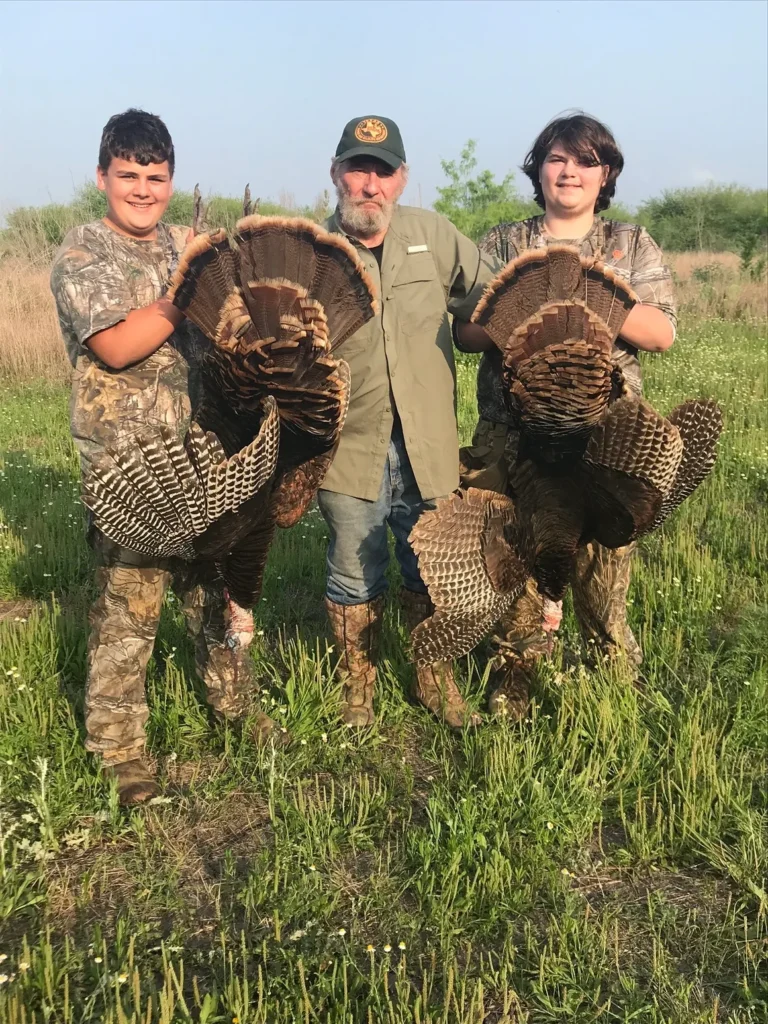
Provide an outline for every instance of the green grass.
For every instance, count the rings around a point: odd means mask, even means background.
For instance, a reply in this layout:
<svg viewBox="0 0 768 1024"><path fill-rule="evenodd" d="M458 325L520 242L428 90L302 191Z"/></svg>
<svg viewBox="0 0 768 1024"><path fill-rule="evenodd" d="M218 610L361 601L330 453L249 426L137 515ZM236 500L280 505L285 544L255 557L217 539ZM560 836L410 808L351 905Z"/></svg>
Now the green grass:
<svg viewBox="0 0 768 1024"><path fill-rule="evenodd" d="M768 478L765 337L758 327L707 321L684 332L671 354L646 361L647 393L662 412L687 395L715 395L726 410L726 431L714 476L638 554L631 593L630 620L645 648L644 687L633 687L621 667L582 668L574 620L569 612L552 661L540 667L530 718L516 727L490 722L473 735L453 736L404 698L411 678L397 607L388 608L377 726L361 739L338 725L338 696L322 613L325 530L317 511L279 538L268 569L254 656L265 704L297 737L287 752L261 752L209 723L178 608L168 601L149 674L150 746L164 783L164 796L151 807L123 813L83 747L82 705L90 562L84 541L76 461L67 431L67 394L43 385L7 388L0 409L0 599L20 602L0 626L0 996L1 1022L166 1022L466 1024L592 1024L754 1024L768 1020L768 673L766 669L766 555ZM459 410L464 441L473 424L473 367L468 360L459 369ZM463 686L482 707L485 665L482 650L459 666Z"/></svg>

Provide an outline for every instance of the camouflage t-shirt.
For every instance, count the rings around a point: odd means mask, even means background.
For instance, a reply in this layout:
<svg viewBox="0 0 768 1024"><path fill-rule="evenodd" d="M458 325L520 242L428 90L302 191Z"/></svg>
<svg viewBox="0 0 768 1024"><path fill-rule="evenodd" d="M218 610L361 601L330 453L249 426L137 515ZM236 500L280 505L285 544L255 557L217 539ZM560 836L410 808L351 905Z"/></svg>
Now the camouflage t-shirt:
<svg viewBox="0 0 768 1024"><path fill-rule="evenodd" d="M654 306L662 311L676 329L676 312L671 271L664 263L661 250L643 227L596 217L592 229L582 238L571 240L550 238L544 230L544 219L543 215L523 221L499 225L489 231L479 243L481 249L495 256L506 264L528 249L541 248L549 244L568 244L578 247L584 256L599 257L630 284L642 303ZM495 348L483 354L478 370L477 397L480 418L499 423L511 423L511 418L504 399L501 353ZM622 369L627 384L639 394L643 388L637 349L619 337L614 345L613 360Z"/></svg>
<svg viewBox="0 0 768 1024"><path fill-rule="evenodd" d="M188 428L191 414L190 387L195 388L197 374L189 372L198 366L202 347L200 335L184 322L161 347L145 359L121 370L113 369L102 363L86 344L91 336L124 321L132 310L145 307L165 294L168 280L185 245L189 228L159 224L156 241L137 240L115 232L100 220L70 230L56 256L51 275L51 288L56 302L60 326L73 371L70 410L71 431L83 459L90 460L104 448L147 424L168 426L183 436Z"/></svg>

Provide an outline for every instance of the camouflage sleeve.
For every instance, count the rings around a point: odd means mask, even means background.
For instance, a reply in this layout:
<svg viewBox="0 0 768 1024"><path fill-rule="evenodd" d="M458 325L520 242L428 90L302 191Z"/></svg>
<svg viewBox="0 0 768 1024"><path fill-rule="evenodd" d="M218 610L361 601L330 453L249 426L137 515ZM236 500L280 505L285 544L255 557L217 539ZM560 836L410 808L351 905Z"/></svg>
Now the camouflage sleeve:
<svg viewBox="0 0 768 1024"><path fill-rule="evenodd" d="M677 316L672 274L670 269L664 262L662 251L648 233L646 229L642 227L637 240L630 275L630 284L642 303L654 306L667 316L676 331Z"/></svg>
<svg viewBox="0 0 768 1024"><path fill-rule="evenodd" d="M518 256L521 250L521 231L523 227L522 222L501 223L490 230L480 239L478 245L480 249L496 258L503 266Z"/></svg>
<svg viewBox="0 0 768 1024"><path fill-rule="evenodd" d="M114 261L99 253L83 248L73 247L60 254L53 266L51 276L51 288L56 303L61 327L83 347L91 336L124 320L134 306L124 275L124 270Z"/></svg>

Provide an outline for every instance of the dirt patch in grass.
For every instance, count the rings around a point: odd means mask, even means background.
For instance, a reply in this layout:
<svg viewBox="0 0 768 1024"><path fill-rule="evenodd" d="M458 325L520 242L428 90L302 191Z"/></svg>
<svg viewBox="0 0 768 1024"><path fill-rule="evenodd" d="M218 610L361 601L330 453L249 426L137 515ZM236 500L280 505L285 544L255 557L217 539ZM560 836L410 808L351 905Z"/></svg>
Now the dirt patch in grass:
<svg viewBox="0 0 768 1024"><path fill-rule="evenodd" d="M33 600L17 599L11 600L0 600L0 623L7 622L25 622L33 611L38 607L40 603Z"/></svg>
<svg viewBox="0 0 768 1024"><path fill-rule="evenodd" d="M86 850L70 850L56 857L46 866L47 922L57 931L73 935L88 933L96 923L109 934L130 905L144 924L156 929L161 938L182 927L190 936L208 932L228 914L222 904L223 864L234 865L235 877L246 877L252 861L272 836L266 804L258 798L235 793L214 803L191 804L188 814L165 813L162 806L149 806L141 812L143 819L135 837L100 843Z"/></svg>

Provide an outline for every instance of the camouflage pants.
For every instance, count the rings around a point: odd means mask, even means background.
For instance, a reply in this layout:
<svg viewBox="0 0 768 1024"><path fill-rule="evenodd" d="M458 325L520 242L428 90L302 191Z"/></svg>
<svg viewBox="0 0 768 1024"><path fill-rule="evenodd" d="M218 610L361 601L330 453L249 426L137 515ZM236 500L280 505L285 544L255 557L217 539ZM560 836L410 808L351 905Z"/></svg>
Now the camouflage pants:
<svg viewBox="0 0 768 1024"><path fill-rule="evenodd" d="M570 582L575 612L584 641L595 655L612 657L622 651L636 666L642 662L642 652L627 622L626 607L634 545L609 550L595 542L579 548ZM517 435L513 429L481 419L476 428L472 446L461 450L462 485L483 487L504 492L508 477L507 462L517 451ZM543 615L542 598L533 580L529 580L526 588L501 621L493 642L496 652L506 658L531 663L547 651L547 637L542 627Z"/></svg>
<svg viewBox="0 0 768 1024"><path fill-rule="evenodd" d="M97 536L94 544L102 562L97 571L98 597L91 610L85 702L86 748L113 764L141 756L145 745L145 729L149 714L145 688L146 669L152 653L164 597L169 584L180 599L187 626L195 642L197 672L205 684L210 705L221 717L236 718L246 713L254 687L248 654L241 649L232 650L225 644L225 605L223 590L214 590L158 565L149 565L132 552L119 549Z"/></svg>

